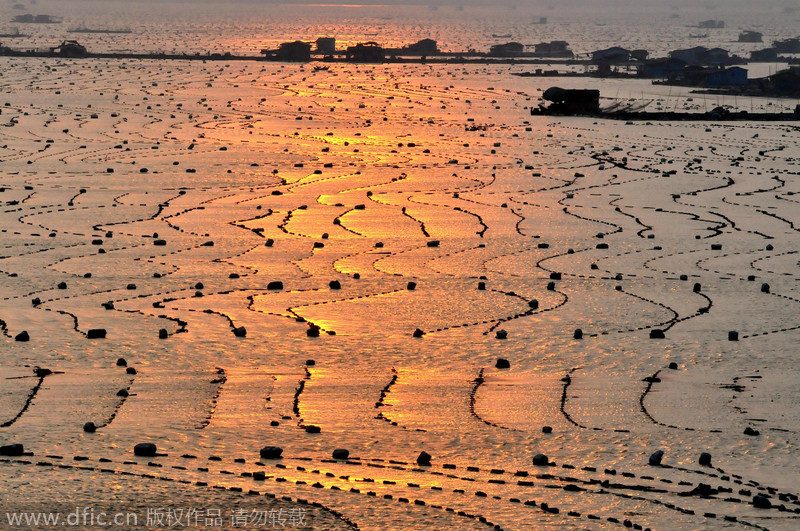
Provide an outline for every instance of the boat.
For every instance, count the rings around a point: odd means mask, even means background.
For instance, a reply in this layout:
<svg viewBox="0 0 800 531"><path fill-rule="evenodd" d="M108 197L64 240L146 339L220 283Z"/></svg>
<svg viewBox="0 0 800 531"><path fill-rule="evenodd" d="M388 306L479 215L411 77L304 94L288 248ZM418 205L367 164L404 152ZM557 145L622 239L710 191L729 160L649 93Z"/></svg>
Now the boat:
<svg viewBox="0 0 800 531"><path fill-rule="evenodd" d="M329 66L325 65L316 65L313 67L313 71L317 72L318 71L327 71L329 70Z"/></svg>
<svg viewBox="0 0 800 531"><path fill-rule="evenodd" d="M507 39L512 38L512 34L492 34L492 38L498 38Z"/></svg>
<svg viewBox="0 0 800 531"><path fill-rule="evenodd" d="M38 15L28 14L24 14L22 15L18 15L13 18L11 22L20 23L27 23L50 24L54 24L61 23L61 17L43 14Z"/></svg>
<svg viewBox="0 0 800 531"><path fill-rule="evenodd" d="M76 28L68 29L67 33L99 34L129 34L133 32L129 29L95 29L83 27L78 27Z"/></svg>
<svg viewBox="0 0 800 531"><path fill-rule="evenodd" d="M20 33L18 28L14 28L14 33L4 33L0 34L0 38L21 38L26 37L29 35L22 34Z"/></svg>

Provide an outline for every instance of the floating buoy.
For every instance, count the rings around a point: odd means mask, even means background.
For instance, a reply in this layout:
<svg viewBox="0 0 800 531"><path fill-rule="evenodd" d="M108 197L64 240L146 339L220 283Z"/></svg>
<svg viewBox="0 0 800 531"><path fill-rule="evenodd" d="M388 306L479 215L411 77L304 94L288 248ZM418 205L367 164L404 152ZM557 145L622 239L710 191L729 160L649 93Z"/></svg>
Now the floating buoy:
<svg viewBox="0 0 800 531"><path fill-rule="evenodd" d="M662 450L658 450L652 454L649 458L649 465L654 466L660 466L661 464L662 459L664 455L664 451Z"/></svg>
<svg viewBox="0 0 800 531"><path fill-rule="evenodd" d="M546 466L549 464L549 460L547 456L543 454L540 453L535 455L532 460L533 465L538 466Z"/></svg>
<svg viewBox="0 0 800 531"><path fill-rule="evenodd" d="M416 461L418 465L423 466L430 466L430 464L432 457L431 455L424 451L422 451L418 456Z"/></svg>
<svg viewBox="0 0 800 531"><path fill-rule="evenodd" d="M349 450L345 449L335 449L332 454L332 458L335 459L348 459L349 455Z"/></svg>
<svg viewBox="0 0 800 531"><path fill-rule="evenodd" d="M260 457L264 459L276 459L280 458L283 451L282 447L272 446L264 446L260 451Z"/></svg>
<svg viewBox="0 0 800 531"><path fill-rule="evenodd" d="M753 507L761 509L769 509L772 507L772 503L770 501L764 494L758 494L753 497Z"/></svg>
<svg viewBox="0 0 800 531"><path fill-rule="evenodd" d="M503 358L498 358L496 362L495 367L499 369L509 369L510 367L510 363L507 359Z"/></svg>
<svg viewBox="0 0 800 531"><path fill-rule="evenodd" d="M0 455L7 456L22 456L24 453L24 448L23 444L17 443L12 444L0 446Z"/></svg>
<svg viewBox="0 0 800 531"><path fill-rule="evenodd" d="M157 446L152 443L139 443L134 446L134 455L138 456L147 457L151 457L156 456L157 452Z"/></svg>
<svg viewBox="0 0 800 531"><path fill-rule="evenodd" d="M574 330L573 337L575 339L582 339L583 337L583 331L579 328Z"/></svg>
<svg viewBox="0 0 800 531"><path fill-rule="evenodd" d="M711 454L707 452L702 452L699 457L699 461L698 461L701 466L706 466L710 467L711 465L711 458L712 458Z"/></svg>

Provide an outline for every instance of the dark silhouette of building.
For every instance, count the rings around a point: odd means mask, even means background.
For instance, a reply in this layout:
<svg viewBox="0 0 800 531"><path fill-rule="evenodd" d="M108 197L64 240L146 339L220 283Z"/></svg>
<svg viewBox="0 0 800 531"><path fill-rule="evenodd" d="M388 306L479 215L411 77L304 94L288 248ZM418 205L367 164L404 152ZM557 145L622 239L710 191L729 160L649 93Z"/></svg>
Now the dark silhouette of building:
<svg viewBox="0 0 800 531"><path fill-rule="evenodd" d="M777 61L778 55L778 51L774 48L767 48L765 49L752 51L750 55L750 62L772 62Z"/></svg>
<svg viewBox="0 0 800 531"><path fill-rule="evenodd" d="M738 37L738 42L757 43L762 42L762 37L763 37L762 33L755 31L747 30L740 33Z"/></svg>
<svg viewBox="0 0 800 531"><path fill-rule="evenodd" d="M711 29L721 29L725 27L724 21L720 20L705 20L698 23L698 28Z"/></svg>
<svg viewBox="0 0 800 531"><path fill-rule="evenodd" d="M316 40L316 50L320 53L326 55L332 55L336 53L336 39L332 37L321 37Z"/></svg>
<svg viewBox="0 0 800 531"><path fill-rule="evenodd" d="M75 58L84 57L87 55L87 49L74 40L65 40L58 46L51 48L51 52L55 53L63 57Z"/></svg>
<svg viewBox="0 0 800 531"><path fill-rule="evenodd" d="M778 53L800 53L800 37L797 37L773 42L773 46Z"/></svg>
<svg viewBox="0 0 800 531"><path fill-rule="evenodd" d="M566 41L552 41L550 42L544 42L534 45L534 55L542 57L574 57L574 53L570 50Z"/></svg>
<svg viewBox="0 0 800 531"><path fill-rule="evenodd" d="M508 42L510 43L499 44L491 46L488 55L495 57L512 57L521 56L524 51L524 46L518 42Z"/></svg>
<svg viewBox="0 0 800 531"><path fill-rule="evenodd" d="M794 67L781 71L766 78L764 86L766 92L771 95L793 97L800 97L800 67Z"/></svg>
<svg viewBox="0 0 800 531"><path fill-rule="evenodd" d="M685 61L674 58L660 58L644 62L639 68L638 73L643 77L657 79L666 79L675 80L682 76L683 71L687 64Z"/></svg>
<svg viewBox="0 0 800 531"><path fill-rule="evenodd" d="M367 42L365 43L359 43L346 49L346 59L350 61L361 62L382 62L385 58L385 52L383 48L375 42Z"/></svg>
<svg viewBox="0 0 800 531"><path fill-rule="evenodd" d="M627 49L616 46L609 48L592 52L592 62L597 63L618 64L628 62L631 57L631 52Z"/></svg>
<svg viewBox="0 0 800 531"><path fill-rule="evenodd" d="M705 77L705 85L710 87L733 86L742 86L747 84L747 77L748 73L746 69L736 66L707 73Z"/></svg>
<svg viewBox="0 0 800 531"><path fill-rule="evenodd" d="M430 55L435 55L440 53L438 48L437 41L427 38L412 44L404 46L400 51L400 54L425 56Z"/></svg>
<svg viewBox="0 0 800 531"><path fill-rule="evenodd" d="M685 61L688 65L703 66L715 65L716 66L730 64L731 58L728 51L721 48L716 48L708 49L702 46L698 46L693 48L677 50L669 52L669 57Z"/></svg>
<svg viewBox="0 0 800 531"><path fill-rule="evenodd" d="M303 62L310 61L311 44L300 41L292 41L294 42L281 43L275 55L276 58L281 61L296 62Z"/></svg>

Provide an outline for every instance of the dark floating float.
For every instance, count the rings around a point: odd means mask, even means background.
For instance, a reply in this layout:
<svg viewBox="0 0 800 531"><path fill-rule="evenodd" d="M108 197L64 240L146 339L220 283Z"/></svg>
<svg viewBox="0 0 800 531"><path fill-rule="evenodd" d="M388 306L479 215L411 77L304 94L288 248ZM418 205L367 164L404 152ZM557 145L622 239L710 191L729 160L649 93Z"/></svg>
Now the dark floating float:
<svg viewBox="0 0 800 531"><path fill-rule="evenodd" d="M89 329L86 334L88 339L102 339L106 337L106 330L101 328L96 329Z"/></svg>
<svg viewBox="0 0 800 531"><path fill-rule="evenodd" d="M547 456L543 454L540 453L535 455L532 460L532 464L536 466L546 466L549 464L549 460Z"/></svg>
<svg viewBox="0 0 800 531"><path fill-rule="evenodd" d="M139 443L134 446L134 455L142 457L153 457L157 455L157 446L153 443Z"/></svg>
<svg viewBox="0 0 800 531"><path fill-rule="evenodd" d="M335 459L339 459L341 460L348 459L349 455L349 450L345 449L335 449L332 453L332 458Z"/></svg>
<svg viewBox="0 0 800 531"><path fill-rule="evenodd" d="M430 466L432 457L431 455L424 451L421 451L416 460L418 465L423 466Z"/></svg>
<svg viewBox="0 0 800 531"><path fill-rule="evenodd" d="M662 459L664 455L664 450L658 450L650 456L648 461L650 466L660 466Z"/></svg>
<svg viewBox="0 0 800 531"><path fill-rule="evenodd" d="M273 446L264 446L260 451L260 457L264 459L280 459L283 451L282 447Z"/></svg>
<svg viewBox="0 0 800 531"><path fill-rule="evenodd" d="M0 455L5 456L22 456L24 453L24 448L23 444L17 443L12 444L0 446Z"/></svg>
<svg viewBox="0 0 800 531"><path fill-rule="evenodd" d="M713 465L711 465L711 461L712 457L711 454L707 452L704 452L700 454L698 463L702 466L706 466L709 467Z"/></svg>

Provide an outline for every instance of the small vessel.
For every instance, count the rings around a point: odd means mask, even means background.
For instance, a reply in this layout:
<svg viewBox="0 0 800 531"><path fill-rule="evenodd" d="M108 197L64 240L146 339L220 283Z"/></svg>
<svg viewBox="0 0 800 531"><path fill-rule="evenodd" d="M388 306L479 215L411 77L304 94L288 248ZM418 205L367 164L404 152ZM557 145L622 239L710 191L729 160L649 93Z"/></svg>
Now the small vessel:
<svg viewBox="0 0 800 531"><path fill-rule="evenodd" d="M313 71L317 72L318 71L327 71L329 70L329 66L325 65L316 65L313 67Z"/></svg>
<svg viewBox="0 0 800 531"><path fill-rule="evenodd" d="M492 37L495 38L500 38L507 39L512 38L512 34L492 34Z"/></svg>
<svg viewBox="0 0 800 531"><path fill-rule="evenodd" d="M99 34L129 34L133 32L127 28L121 29L96 29L88 28L82 26L66 30L69 33Z"/></svg>
<svg viewBox="0 0 800 531"><path fill-rule="evenodd" d="M13 33L4 33L0 34L0 38L21 38L26 37L29 35L22 34L20 33L18 28L15 27Z"/></svg>
<svg viewBox="0 0 800 531"><path fill-rule="evenodd" d="M18 15L13 18L11 22L20 23L29 23L48 24L52 24L61 23L61 17L43 14L38 15L28 14Z"/></svg>

